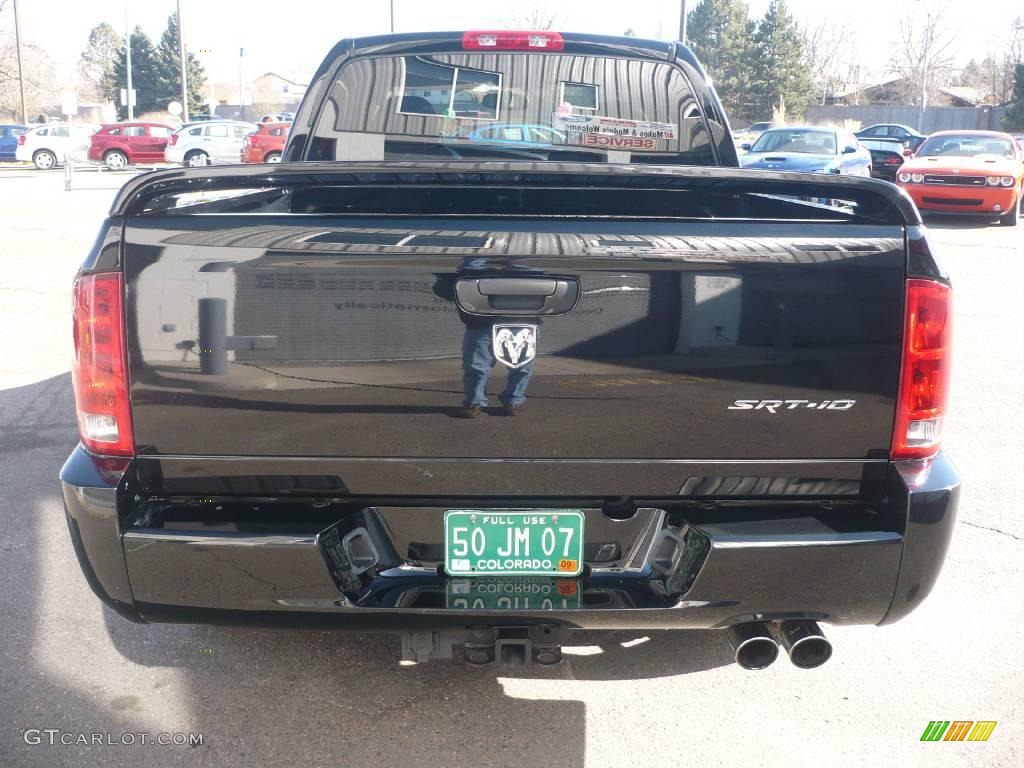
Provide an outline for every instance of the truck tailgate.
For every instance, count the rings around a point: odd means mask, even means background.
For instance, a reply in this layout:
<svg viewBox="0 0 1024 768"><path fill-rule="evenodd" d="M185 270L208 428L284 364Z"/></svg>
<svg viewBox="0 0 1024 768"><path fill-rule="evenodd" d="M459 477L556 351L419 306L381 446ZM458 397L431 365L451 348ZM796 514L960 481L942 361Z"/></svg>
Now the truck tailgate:
<svg viewBox="0 0 1024 768"><path fill-rule="evenodd" d="M526 495L556 486L568 466L585 467L600 489L654 487L676 491L695 476L680 465L751 462L760 477L815 477L814 464L826 462L822 478L858 477L865 465L888 457L899 376L906 252L904 227L898 221L822 212L761 217L692 215L668 216L494 216L495 199L509 193L501 184L473 189L478 202L455 210L396 205L399 215L380 216L369 190L366 205L312 206L308 185L250 211L226 201L147 210L124 220L123 251L135 445L170 476L210 475L193 460L199 457L263 462L250 474L338 477L338 488L371 492L467 493L469 465ZM465 399L466 345L490 355L499 323L515 333L530 325L535 355L519 417L458 418ZM485 314L476 314L457 285L498 285ZM578 300L553 306L531 295L548 282L578 292ZM498 361L487 386L492 407L514 368ZM673 192L644 189L621 193L657 201ZM563 201L588 195L583 183L576 189L560 187ZM761 193L760 204L799 207Z"/></svg>

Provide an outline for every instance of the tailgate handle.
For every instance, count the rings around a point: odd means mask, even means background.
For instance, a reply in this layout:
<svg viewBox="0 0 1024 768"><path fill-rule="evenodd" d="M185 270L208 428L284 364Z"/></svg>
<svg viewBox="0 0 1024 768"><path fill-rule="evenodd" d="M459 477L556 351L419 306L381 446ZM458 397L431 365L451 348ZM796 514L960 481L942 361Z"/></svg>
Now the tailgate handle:
<svg viewBox="0 0 1024 768"><path fill-rule="evenodd" d="M579 284L575 279L563 278L496 277L492 278L463 278L456 282L456 300L461 309L470 315L555 315L567 313L574 308L579 298Z"/></svg>

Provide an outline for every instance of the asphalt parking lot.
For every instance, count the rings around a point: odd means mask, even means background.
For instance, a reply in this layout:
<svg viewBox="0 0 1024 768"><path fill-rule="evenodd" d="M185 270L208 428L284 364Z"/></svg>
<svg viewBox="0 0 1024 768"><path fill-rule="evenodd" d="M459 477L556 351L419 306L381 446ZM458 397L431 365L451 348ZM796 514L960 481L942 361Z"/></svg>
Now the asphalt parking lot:
<svg viewBox="0 0 1024 768"><path fill-rule="evenodd" d="M79 172L73 192L65 192L62 173L0 168L0 327L4 328L0 366L0 629L0 766L161 766L175 764L222 766L616 766L1018 766L1024 764L1024 503L1017 488L1024 456L1024 225L1014 229L961 222L932 222L934 242L956 285L956 344L953 402L946 443L964 476L959 523L942 578L922 608L894 627L832 628L833 661L807 672L782 661L759 673L737 668L721 633L609 633L579 637L567 661L557 668L516 673L449 662L400 667L397 637L128 623L102 606L82 578L65 527L56 474L77 438L68 364L70 281L124 175ZM93 734L202 733L201 746L28 744L25 729ZM988 742L922 743L919 738L930 720L998 720Z"/></svg>

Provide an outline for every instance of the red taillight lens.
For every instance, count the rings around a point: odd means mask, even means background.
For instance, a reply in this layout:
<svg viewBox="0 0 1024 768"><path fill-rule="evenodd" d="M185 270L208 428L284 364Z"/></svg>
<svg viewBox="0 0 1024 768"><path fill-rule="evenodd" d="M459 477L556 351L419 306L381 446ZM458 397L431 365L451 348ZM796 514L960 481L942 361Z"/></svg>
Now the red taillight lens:
<svg viewBox="0 0 1024 768"><path fill-rule="evenodd" d="M883 160L883 164L890 165L902 165L904 161L901 157L888 157Z"/></svg>
<svg viewBox="0 0 1024 768"><path fill-rule="evenodd" d="M933 456L940 449L942 425L948 396L952 336L951 291L948 285L932 281L914 279L907 282L902 371L892 450L892 459L919 459Z"/></svg>
<svg viewBox="0 0 1024 768"><path fill-rule="evenodd" d="M471 31L463 33L462 44L464 50L537 50L562 51L564 47L564 42L560 33L547 31Z"/></svg>
<svg viewBox="0 0 1024 768"><path fill-rule="evenodd" d="M73 322L74 354L72 373L80 435L83 445L94 454L124 456L135 454L128 389L121 274L106 273L81 277L75 283L73 295Z"/></svg>
<svg viewBox="0 0 1024 768"><path fill-rule="evenodd" d="M22 134L18 136L18 145L20 146L24 146L26 142L26 134Z"/></svg>
<svg viewBox="0 0 1024 768"><path fill-rule="evenodd" d="M177 142L179 137L178 134L172 134L169 140L169 144L172 146L176 145Z"/></svg>

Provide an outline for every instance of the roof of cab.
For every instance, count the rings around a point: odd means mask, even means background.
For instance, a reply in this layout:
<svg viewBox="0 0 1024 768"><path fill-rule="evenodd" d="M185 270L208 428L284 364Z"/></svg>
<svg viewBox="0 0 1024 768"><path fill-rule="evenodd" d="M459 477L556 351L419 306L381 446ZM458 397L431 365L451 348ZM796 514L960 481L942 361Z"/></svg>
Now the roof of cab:
<svg viewBox="0 0 1024 768"><path fill-rule="evenodd" d="M394 55L422 54L457 51L463 50L463 36L467 30L420 33L392 34L343 39L336 43L324 59L311 82L322 76L339 57L359 54ZM559 32L564 43L562 53L569 53L653 59L666 61L683 60L698 71L703 78L708 79L702 67L690 49L682 43L622 36L595 35L587 33Z"/></svg>

